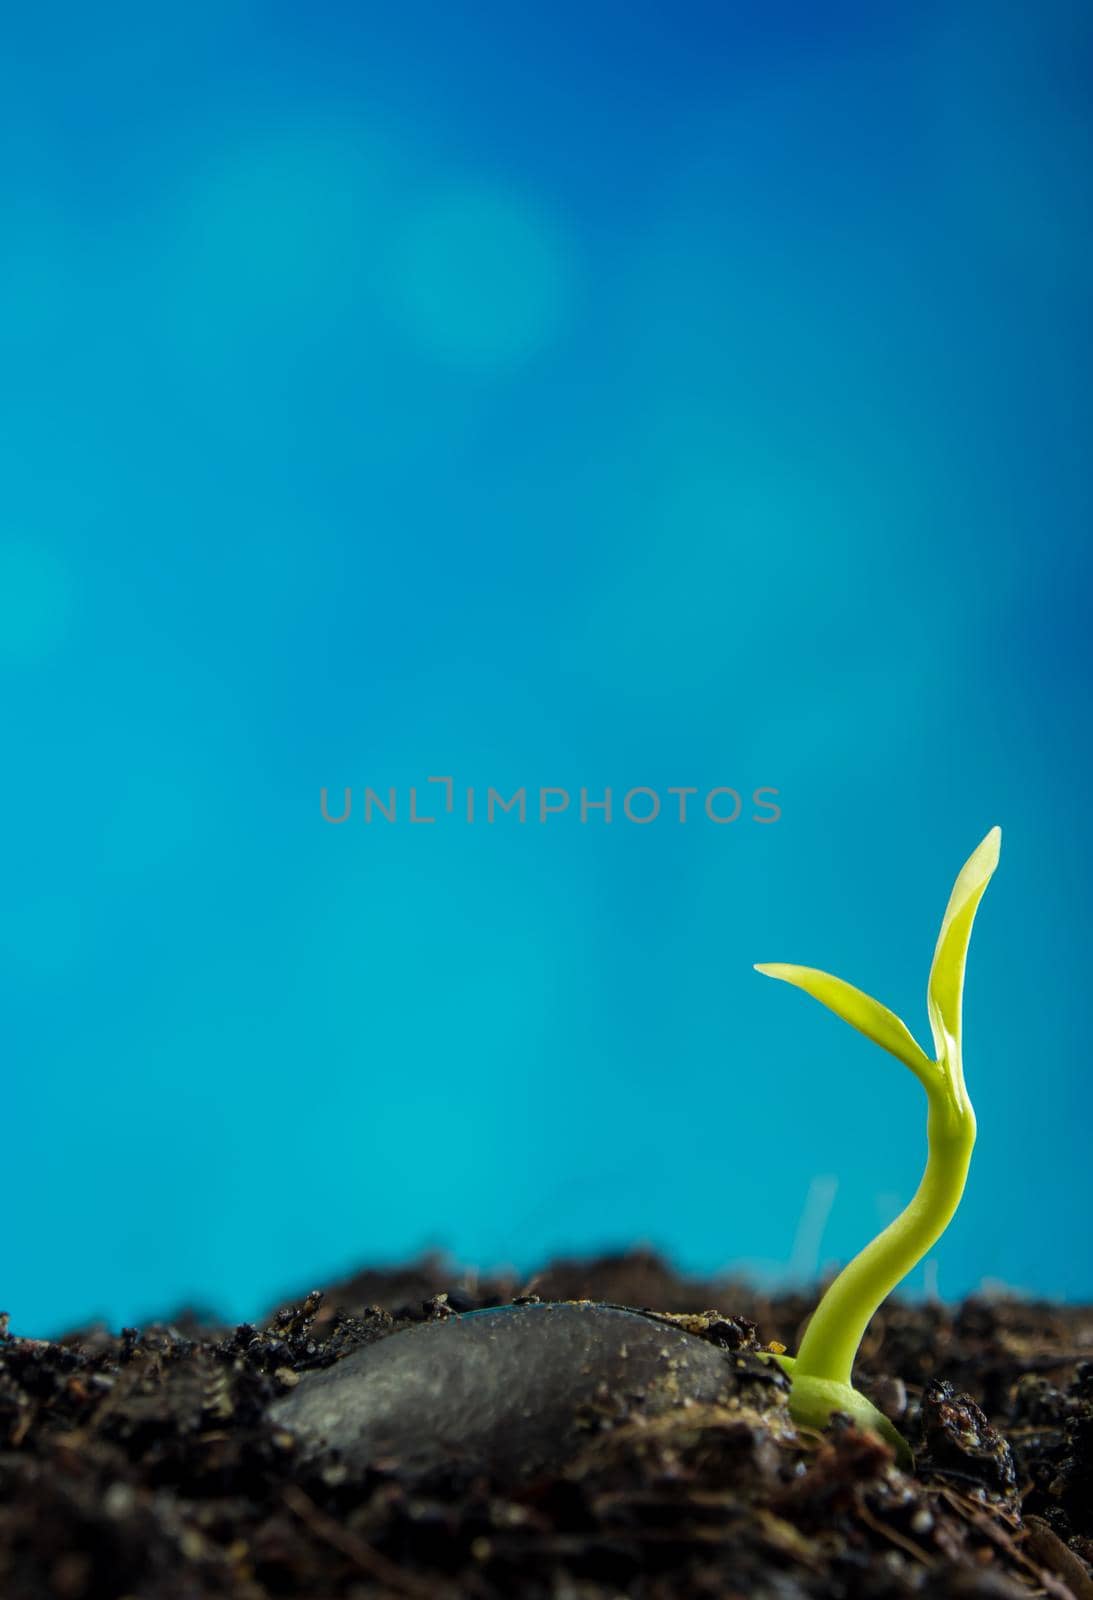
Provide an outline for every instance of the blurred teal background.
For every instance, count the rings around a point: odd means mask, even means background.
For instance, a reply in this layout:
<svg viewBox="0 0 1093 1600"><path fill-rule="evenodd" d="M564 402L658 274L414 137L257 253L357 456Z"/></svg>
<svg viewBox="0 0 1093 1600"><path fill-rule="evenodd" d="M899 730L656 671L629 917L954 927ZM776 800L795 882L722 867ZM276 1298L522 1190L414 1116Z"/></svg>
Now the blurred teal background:
<svg viewBox="0 0 1093 1600"><path fill-rule="evenodd" d="M972 941L966 1056L981 1138L961 1216L913 1287L954 1296L988 1280L1053 1296L1091 1295L1089 1125L1090 317L1093 13L1085 3L765 4L313 4L129 4L46 4L8 17L0 82L2 132L0 670L3 716L2 986L5 1213L0 1298L20 1332L47 1332L97 1314L120 1324L195 1301L241 1317L341 1270L437 1245L468 1265L533 1267L552 1251L651 1242L690 1268L800 1277L847 1257L911 1195L921 1167L925 1110L911 1075L811 1003L752 974L755 959L819 963L872 991L927 1038L923 991L937 926L956 869L992 823L1004 825L1003 860ZM407 788L439 773L484 788L729 786L780 790L777 824L587 822L323 823L319 789Z"/></svg>

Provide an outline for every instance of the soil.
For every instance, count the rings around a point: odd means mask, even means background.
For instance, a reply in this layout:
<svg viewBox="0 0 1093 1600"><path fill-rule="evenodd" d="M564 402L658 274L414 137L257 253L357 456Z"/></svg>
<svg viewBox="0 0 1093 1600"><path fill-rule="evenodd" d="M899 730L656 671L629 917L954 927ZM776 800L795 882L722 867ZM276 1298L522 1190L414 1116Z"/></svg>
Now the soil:
<svg viewBox="0 0 1093 1600"><path fill-rule="evenodd" d="M763 1296L741 1284L685 1281L654 1255L640 1252L591 1262L556 1262L530 1282L460 1275L433 1258L396 1271L369 1271L277 1311L263 1326L224 1327L189 1313L139 1331L84 1330L55 1342L0 1336L0 1597L4 1600L347 1600L541 1597L545 1600L847 1597L1022 1597L1093 1600L1093 1309L976 1297L956 1307L890 1302L873 1322L855 1370L860 1388L898 1424L916 1452L914 1472L900 1472L887 1445L838 1419L821 1435L794 1428L786 1409L786 1379L756 1352L769 1340L794 1350L815 1296ZM383 1354L440 1348L440 1325L470 1327L469 1310L537 1300L649 1308L673 1320L640 1324L701 1340L720 1352L726 1378L715 1400L680 1393L680 1403L649 1405L640 1388L612 1378L582 1389L567 1418L564 1450L542 1419L565 1385L564 1361L497 1359L493 1399L516 1396L494 1459L482 1460L482 1420L467 1406L465 1435L479 1447L446 1453L310 1451L288 1425L305 1397L332 1393L333 1377L315 1378L348 1358L342 1379L368 1368L376 1342L425 1328ZM537 1368L540 1409L524 1421L520 1387ZM517 1318L541 1334L548 1318Z"/></svg>

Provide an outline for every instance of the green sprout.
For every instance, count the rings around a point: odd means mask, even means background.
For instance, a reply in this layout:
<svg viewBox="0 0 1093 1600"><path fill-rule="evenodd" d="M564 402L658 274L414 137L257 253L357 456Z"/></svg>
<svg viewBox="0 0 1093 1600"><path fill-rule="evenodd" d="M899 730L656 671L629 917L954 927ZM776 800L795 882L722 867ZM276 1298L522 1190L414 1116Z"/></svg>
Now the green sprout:
<svg viewBox="0 0 1093 1600"><path fill-rule="evenodd" d="M779 1354L772 1357L791 1378L790 1414L802 1425L821 1429L835 1412L847 1413L857 1424L880 1434L894 1446L901 1465L911 1464L911 1450L892 1422L851 1385L853 1363L866 1329L878 1307L942 1236L962 1198L976 1135L976 1119L964 1082L962 1058L962 999L967 949L978 904L999 860L1001 833L995 826L975 850L957 877L941 926L928 982L927 1007L937 1058L931 1061L896 1014L850 984L820 970L787 964L757 964L756 971L800 987L909 1067L926 1090L928 1159L920 1185L905 1210L843 1269L826 1290L808 1325L796 1358Z"/></svg>

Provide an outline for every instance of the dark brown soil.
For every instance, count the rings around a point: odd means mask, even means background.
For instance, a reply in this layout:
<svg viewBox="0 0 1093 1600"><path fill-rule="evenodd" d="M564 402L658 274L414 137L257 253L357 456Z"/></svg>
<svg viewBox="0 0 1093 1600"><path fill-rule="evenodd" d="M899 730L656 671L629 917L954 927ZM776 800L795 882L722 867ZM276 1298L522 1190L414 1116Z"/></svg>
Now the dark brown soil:
<svg viewBox="0 0 1093 1600"><path fill-rule="evenodd" d="M1093 1309L975 1298L956 1308L891 1304L875 1320L858 1363L859 1384L898 1423L917 1453L914 1474L898 1472L886 1445L837 1422L822 1437L797 1431L787 1417L785 1379L754 1353L765 1340L796 1348L810 1297L760 1297L742 1285L685 1282L650 1254L556 1265L530 1283L460 1277L433 1260L390 1272L367 1272L276 1314L265 1327L216 1328L186 1317L141 1331L79 1333L55 1343L0 1336L0 1597L4 1600L273 1600L346 1600L369 1597L589 1600L732 1596L777 1600L817 1597L1093 1597ZM333 1457L307 1463L267 1408L346 1355L413 1324L511 1300L522 1293L556 1301L582 1298L673 1313L720 1312L682 1325L723 1349L732 1380L723 1403L679 1406L652 1416L620 1393L588 1408L577 1452L563 1466L527 1479L451 1470L412 1480L393 1458L350 1469Z"/></svg>

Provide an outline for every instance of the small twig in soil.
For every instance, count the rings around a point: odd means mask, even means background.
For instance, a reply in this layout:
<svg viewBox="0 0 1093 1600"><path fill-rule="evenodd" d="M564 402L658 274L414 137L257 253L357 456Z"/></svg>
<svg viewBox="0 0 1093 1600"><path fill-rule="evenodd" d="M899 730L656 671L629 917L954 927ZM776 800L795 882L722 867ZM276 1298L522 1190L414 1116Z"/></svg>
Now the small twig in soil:
<svg viewBox="0 0 1093 1600"><path fill-rule="evenodd" d="M415 1576L347 1530L324 1512L296 1485L287 1485L283 1490L283 1502L316 1537L339 1551L363 1571L397 1591L418 1600L437 1600L437 1596L446 1595L454 1599L455 1591Z"/></svg>
<svg viewBox="0 0 1093 1600"><path fill-rule="evenodd" d="M931 1556L913 1541L873 1516L863 1502L859 1501L856 1507L856 1515L871 1531L900 1548L928 1568L934 1564Z"/></svg>
<svg viewBox="0 0 1093 1600"><path fill-rule="evenodd" d="M1057 1600L1077 1600L1071 1589L1052 1573L1029 1558L1007 1529L1016 1529L1016 1524L998 1508L994 1508L995 1515L989 1515L982 1505L951 1489L941 1489L938 1494L991 1544L1032 1575L1043 1590Z"/></svg>

